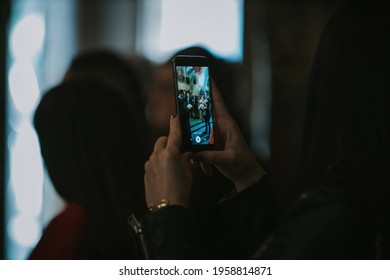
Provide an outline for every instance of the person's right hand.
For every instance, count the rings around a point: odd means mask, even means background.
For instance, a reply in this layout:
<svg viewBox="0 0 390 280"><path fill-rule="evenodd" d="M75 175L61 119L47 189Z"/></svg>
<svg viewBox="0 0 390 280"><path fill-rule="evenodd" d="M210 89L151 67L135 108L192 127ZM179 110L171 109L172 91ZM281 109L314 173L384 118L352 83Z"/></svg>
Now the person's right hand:
<svg viewBox="0 0 390 280"><path fill-rule="evenodd" d="M237 191L241 191L246 188L252 185L263 177L264 171L255 158L252 152L246 142L236 122L232 119L216 86L212 83L212 90L214 107L214 111L217 123L216 129L214 131L218 130L223 149L219 151L205 151L197 153L194 157L195 160L204 164L214 165L221 173L233 182Z"/></svg>

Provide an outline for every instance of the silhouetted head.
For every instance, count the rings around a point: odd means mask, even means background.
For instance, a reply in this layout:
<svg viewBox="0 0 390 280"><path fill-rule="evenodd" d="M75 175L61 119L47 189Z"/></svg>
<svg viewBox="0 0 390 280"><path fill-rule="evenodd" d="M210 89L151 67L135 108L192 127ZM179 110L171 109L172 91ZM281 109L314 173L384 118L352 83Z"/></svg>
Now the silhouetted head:
<svg viewBox="0 0 390 280"><path fill-rule="evenodd" d="M131 257L131 249L128 241L124 241L126 233L126 220L129 214L134 213L140 215L146 210L143 186L143 167L146 157L143 144L144 138L143 123L130 100L124 93L112 88L104 83L91 80L79 80L66 82L50 90L42 99L35 113L34 123L38 134L42 154L55 188L64 199L69 202L77 202L86 208L89 232L89 258L120 258Z"/></svg>
<svg viewBox="0 0 390 280"><path fill-rule="evenodd" d="M130 95L134 102L140 112L144 113L145 103L141 75L130 62L130 60L111 50L99 49L95 50L90 50L79 54L73 59L65 75L64 80L65 81L77 79L95 79L109 84L110 86Z"/></svg>
<svg viewBox="0 0 390 280"><path fill-rule="evenodd" d="M390 39L387 35L390 30L390 19L381 5L359 4L359 1L355 2L346 1L330 19L322 35L312 67L307 108L305 149L306 153L306 166L317 173L338 160L350 160L356 163L358 169L364 170L366 174L377 174L376 178L384 179L383 175L388 174L390 159ZM319 174L313 174L317 179Z"/></svg>
<svg viewBox="0 0 390 280"><path fill-rule="evenodd" d="M313 63L309 86L306 121L305 140L303 144L303 175L306 186L314 186L322 180L325 174L331 172L334 166L342 170L341 174L346 178L355 190L355 195L359 196L357 208L364 212L379 216L383 206L389 203L390 139L390 39L388 35L390 31L390 18L385 8L380 2L346 1L336 11L327 24L321 37Z"/></svg>

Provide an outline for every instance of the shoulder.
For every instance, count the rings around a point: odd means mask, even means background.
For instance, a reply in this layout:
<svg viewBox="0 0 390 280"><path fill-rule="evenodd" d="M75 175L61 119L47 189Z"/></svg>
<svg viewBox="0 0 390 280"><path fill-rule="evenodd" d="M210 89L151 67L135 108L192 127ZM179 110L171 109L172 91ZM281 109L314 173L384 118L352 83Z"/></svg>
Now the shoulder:
<svg viewBox="0 0 390 280"><path fill-rule="evenodd" d="M51 221L44 231L42 236L39 242L31 254L29 259L74 259L80 257L81 249L80 245L84 236L85 231L86 215L84 210L80 205L71 203L64 210Z"/></svg>
<svg viewBox="0 0 390 280"><path fill-rule="evenodd" d="M81 205L75 203L71 203L66 206L66 208L53 219L48 226L48 230L49 229L53 227L59 228L57 227L72 228L78 228L78 227L86 222L86 213L84 209Z"/></svg>
<svg viewBox="0 0 390 280"><path fill-rule="evenodd" d="M373 246L375 237L372 231L371 225L361 220L350 203L350 191L331 185L322 185L314 191L307 193L303 193L293 208L287 214L281 223L274 232L268 242L263 248L264 254L268 258L303 259L351 259L362 258L366 259L374 257Z"/></svg>
<svg viewBox="0 0 390 280"><path fill-rule="evenodd" d="M312 213L324 214L330 212L337 212L345 214L349 212L350 208L348 202L350 194L348 191L343 190L331 185L321 185L316 190L309 192L305 192L300 195L292 209L294 214L298 214L303 213L307 214Z"/></svg>

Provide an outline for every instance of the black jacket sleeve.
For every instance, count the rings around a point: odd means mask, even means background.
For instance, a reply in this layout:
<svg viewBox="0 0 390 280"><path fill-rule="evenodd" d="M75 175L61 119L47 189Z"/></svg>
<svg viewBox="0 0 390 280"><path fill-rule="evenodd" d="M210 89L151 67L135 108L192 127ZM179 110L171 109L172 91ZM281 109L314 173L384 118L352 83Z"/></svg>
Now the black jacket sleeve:
<svg viewBox="0 0 390 280"><path fill-rule="evenodd" d="M220 208L229 228L234 231L234 237L230 244L226 244L226 246L234 246L234 248L238 248L235 254L236 259L244 258L245 259L249 258L270 232L273 219L272 216L272 211L275 199L266 179L265 178L241 193L231 193L220 202ZM205 257L203 252L198 251L200 247L199 232L203 229L201 224L195 224L193 218L190 213L186 208L179 206L169 206L152 213L147 214L142 222L145 244L148 254L151 259L200 259Z"/></svg>
<svg viewBox="0 0 390 280"><path fill-rule="evenodd" d="M219 203L220 209L224 217L230 224L230 228L235 229L236 239L238 243L236 246L237 250L236 258L241 258L248 259L254 254L256 250L266 239L275 226L275 213L276 197L268 178L267 174L259 181L252 186L238 193L234 192L235 190L223 198Z"/></svg>
<svg viewBox="0 0 390 280"><path fill-rule="evenodd" d="M197 259L201 257L201 252L197 252L198 244L197 235L196 233L198 229L193 223L193 219L189 212L185 207L179 206L168 206L155 212L147 214L143 219L142 224L145 246L150 259Z"/></svg>
<svg viewBox="0 0 390 280"><path fill-rule="evenodd" d="M368 259L375 257L375 235L369 226L360 219L349 206L347 194L332 186L323 186L308 194L304 194L295 205L276 226L274 214L275 198L268 180L262 180L253 186L241 192L225 198L220 203L220 208L225 217L236 231L236 237L234 242L238 242L236 259L244 258L271 259L350 259L363 258ZM152 259L199 259L204 258L204 252L199 251L197 232L202 229L202 225L194 223L189 211L185 207L175 206L170 206L146 216L143 222L146 244Z"/></svg>
<svg viewBox="0 0 390 280"><path fill-rule="evenodd" d="M372 233L370 225L358 217L349 204L348 194L341 191L333 186L323 186L312 192L302 194L292 209L288 212L263 245L259 247L257 251L252 257L259 259L313 259L317 260L322 259L370 259L375 257L375 234Z"/></svg>

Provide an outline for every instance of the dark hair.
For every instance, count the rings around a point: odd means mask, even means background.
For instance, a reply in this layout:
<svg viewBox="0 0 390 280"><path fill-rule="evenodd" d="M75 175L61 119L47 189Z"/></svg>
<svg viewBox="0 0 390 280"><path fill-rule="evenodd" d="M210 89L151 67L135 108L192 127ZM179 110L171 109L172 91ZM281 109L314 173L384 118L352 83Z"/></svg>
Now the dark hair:
<svg viewBox="0 0 390 280"><path fill-rule="evenodd" d="M104 83L91 80L80 80L67 82L50 90L42 99L35 113L34 124L39 137L43 157L55 188L62 197L69 202L77 202L85 208L87 216L87 232L86 243L87 257L93 259L118 259L135 258L135 253L129 238L126 220L131 213L142 215L146 209L143 187L143 167L146 157L143 147L142 123L137 119L138 115L131 108L130 99L123 93L113 89Z"/></svg>
<svg viewBox="0 0 390 280"><path fill-rule="evenodd" d="M334 169L342 170L343 175L352 187L355 197L356 208L360 208L359 212L367 215L381 224L384 220L384 210L389 202L389 192L390 182L388 174L390 170L390 39L388 35L390 31L390 19L385 8L378 2L373 6L367 3L345 1L336 11L330 19L324 30L313 62L309 86L305 132L303 146L302 178L306 189L315 186Z"/></svg>
<svg viewBox="0 0 390 280"><path fill-rule="evenodd" d="M95 50L88 50L77 55L72 61L65 75L64 80L92 78L103 81L111 86L131 95L137 109L143 112L145 106L145 102L142 91L142 84L140 75L132 65L129 60L114 51L103 49L97 49Z"/></svg>

